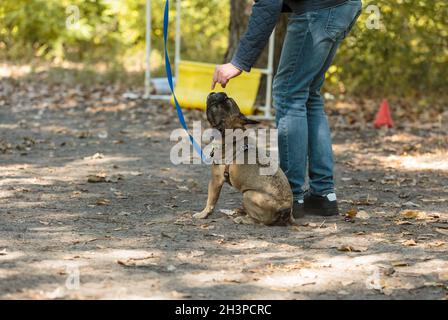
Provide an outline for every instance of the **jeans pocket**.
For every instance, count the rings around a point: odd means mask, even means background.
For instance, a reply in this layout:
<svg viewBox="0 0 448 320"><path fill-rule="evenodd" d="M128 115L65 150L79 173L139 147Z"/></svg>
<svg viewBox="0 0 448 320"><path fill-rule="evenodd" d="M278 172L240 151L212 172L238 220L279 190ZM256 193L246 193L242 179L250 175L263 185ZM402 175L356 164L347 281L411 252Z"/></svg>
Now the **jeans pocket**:
<svg viewBox="0 0 448 320"><path fill-rule="evenodd" d="M325 29L326 32L333 41L340 41L346 38L346 37L353 27L362 11L362 5L361 1L356 1L350 0L343 4L329 9L328 20Z"/></svg>

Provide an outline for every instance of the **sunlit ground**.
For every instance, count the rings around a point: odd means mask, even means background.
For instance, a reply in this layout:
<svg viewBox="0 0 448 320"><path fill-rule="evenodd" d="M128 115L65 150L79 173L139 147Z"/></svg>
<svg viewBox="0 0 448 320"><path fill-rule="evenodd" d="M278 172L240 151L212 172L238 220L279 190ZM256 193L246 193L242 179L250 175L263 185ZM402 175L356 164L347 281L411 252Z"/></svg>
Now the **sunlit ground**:
<svg viewBox="0 0 448 320"><path fill-rule="evenodd" d="M207 197L207 184L210 168L204 165L172 165L169 159L171 131L179 127L174 109L161 103L123 97L128 87L100 85L75 89L65 84L51 85L44 82L32 82L22 87L21 76L16 75L17 83L5 77L0 88L0 283L0 298L54 299L149 298L190 299L217 298L278 299L401 299L443 299L447 297L448 275L448 198L447 133L439 124L403 122L407 124L390 130L374 130L371 125L371 115L355 113L360 107L352 102L339 103L336 109L329 105L330 120L332 124L336 167L335 176L341 216L328 218L310 217L300 220L295 227L268 227L236 224L224 213L240 205L241 195L225 185L215 213L208 220L194 220L191 214L202 209ZM202 112L190 110L186 112L187 122L203 118ZM344 221L346 213L354 216L353 222ZM79 284L69 282L79 275Z"/></svg>

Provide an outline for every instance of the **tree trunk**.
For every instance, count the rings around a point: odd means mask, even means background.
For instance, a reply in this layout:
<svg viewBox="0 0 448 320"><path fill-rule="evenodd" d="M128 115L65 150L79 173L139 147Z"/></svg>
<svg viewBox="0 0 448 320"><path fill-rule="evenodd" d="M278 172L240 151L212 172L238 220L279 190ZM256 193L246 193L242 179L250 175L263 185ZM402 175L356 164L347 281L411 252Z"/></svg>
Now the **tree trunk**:
<svg viewBox="0 0 448 320"><path fill-rule="evenodd" d="M230 11L229 32L229 36L228 47L224 59L224 63L229 62L237 48L240 38L246 29L251 10L252 1L246 0L230 0Z"/></svg>
<svg viewBox="0 0 448 320"><path fill-rule="evenodd" d="M224 58L224 62L229 62L237 48L241 36L242 36L246 29L252 6L253 1L249 0L230 0L230 9L231 11L229 25L229 38L228 47ZM283 13L276 27L275 32L274 63L274 74L276 72L280 57L284 38L286 33L287 19L287 15ZM256 105L263 105L265 102L266 76L263 76L260 85L256 101ZM268 60L268 45L263 51L254 66L257 68L266 68Z"/></svg>

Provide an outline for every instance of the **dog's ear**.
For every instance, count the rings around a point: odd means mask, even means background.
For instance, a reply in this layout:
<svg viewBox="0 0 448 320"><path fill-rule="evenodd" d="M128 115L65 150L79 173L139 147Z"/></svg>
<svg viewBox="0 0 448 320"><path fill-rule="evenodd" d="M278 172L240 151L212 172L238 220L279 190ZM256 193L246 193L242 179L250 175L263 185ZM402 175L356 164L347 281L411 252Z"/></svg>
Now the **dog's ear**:
<svg viewBox="0 0 448 320"><path fill-rule="evenodd" d="M259 121L258 121L251 119L247 118L246 116L241 113L239 115L239 119L240 119L243 125L258 124L259 124Z"/></svg>

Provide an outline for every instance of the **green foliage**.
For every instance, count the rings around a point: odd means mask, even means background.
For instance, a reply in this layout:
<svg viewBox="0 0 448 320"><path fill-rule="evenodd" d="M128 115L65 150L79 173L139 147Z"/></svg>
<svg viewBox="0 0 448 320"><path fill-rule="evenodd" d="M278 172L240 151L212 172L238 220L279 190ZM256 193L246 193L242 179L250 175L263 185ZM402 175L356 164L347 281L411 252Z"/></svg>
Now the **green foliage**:
<svg viewBox="0 0 448 320"><path fill-rule="evenodd" d="M447 28L448 4L447 0L364 0L364 11L352 33L341 47L334 66L330 69L327 89L373 95L380 93L385 95L412 96L444 93L448 76L448 32ZM12 61L37 59L90 63L104 62L110 68L125 66L126 70L141 71L144 65L145 25L145 0L1 0L0 5L0 59ZM229 13L229 2L220 0L182 0L182 58L208 62L222 62L227 44ZM159 68L158 74L163 74L162 68L163 62L162 25L164 0L152 0L152 19L153 52L151 58L153 69ZM380 30L367 28L366 23L370 15L365 9L371 4L377 5L381 12L381 26ZM175 5L172 0L171 22L169 40L170 53L174 51ZM73 16L69 6L78 6L80 20L67 26Z"/></svg>
<svg viewBox="0 0 448 320"><path fill-rule="evenodd" d="M375 94L380 93L399 96L412 94L445 93L448 75L448 2L444 0L399 0L395 1L383 0L364 0L363 13L352 33L340 48L335 64L338 68L334 76L347 87L348 91L355 91L359 93ZM367 28L370 13L365 10L371 4L377 5L381 13L381 26L379 30Z"/></svg>
<svg viewBox="0 0 448 320"><path fill-rule="evenodd" d="M0 6L0 46L7 48L3 54L6 59L26 59L32 56L76 60L98 58L103 52L113 50L118 43L115 33L116 27L116 17L107 11L107 6L100 1L66 0L3 0ZM70 13L66 11L68 6L78 6L80 20L69 28L67 24Z"/></svg>
<svg viewBox="0 0 448 320"><path fill-rule="evenodd" d="M145 39L145 0L1 0L0 5L0 49L5 48L1 54L1 58L10 60L29 59L33 57L39 57L52 60L66 60L76 62L111 62L123 64L137 62L141 68L144 61ZM227 43L228 2L219 0L182 0L182 58L214 62L221 62ZM160 64L163 52L162 31L164 0L152 0L152 17L153 59ZM169 43L170 48L174 49L175 5L171 7ZM74 16L71 9L74 5L79 9L79 20L72 24Z"/></svg>

